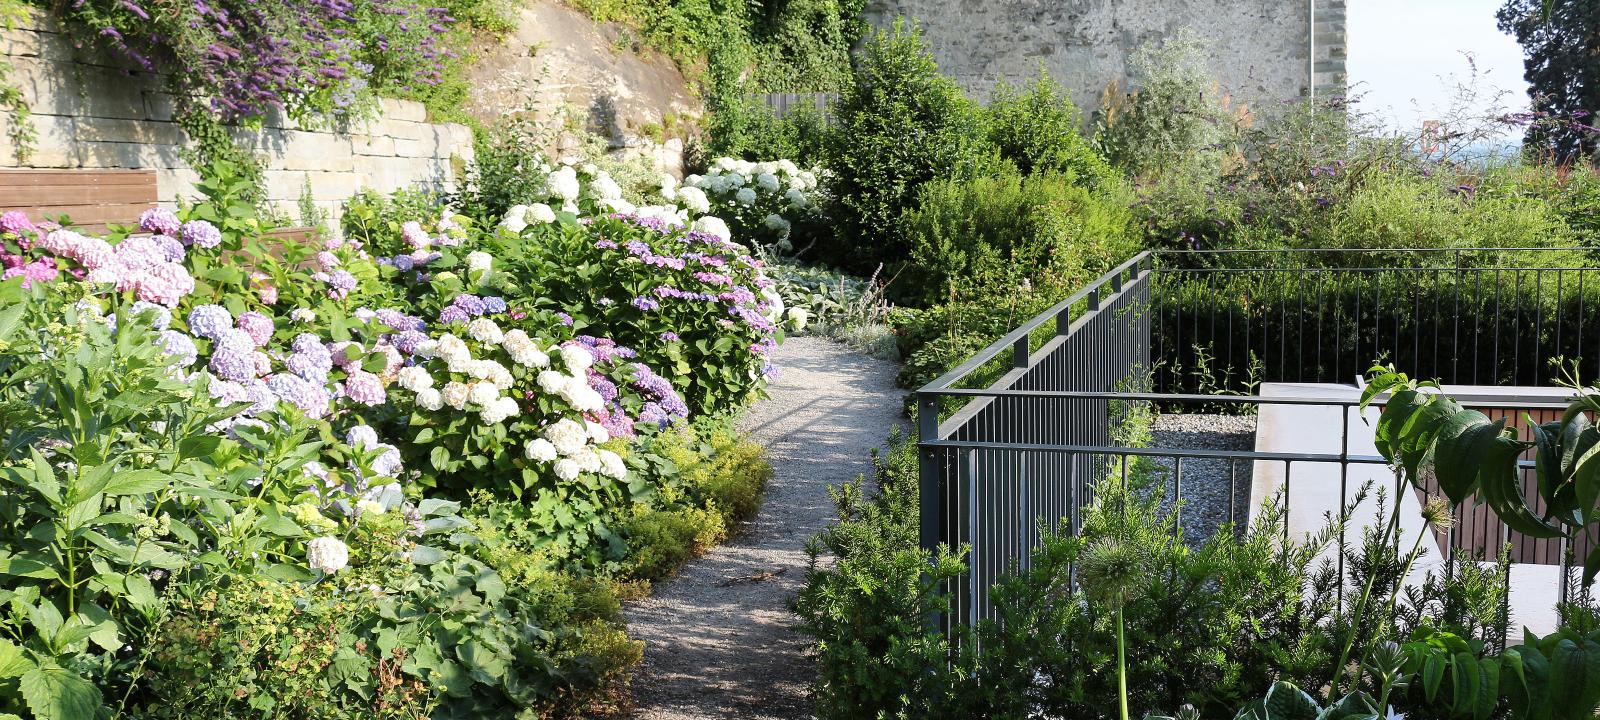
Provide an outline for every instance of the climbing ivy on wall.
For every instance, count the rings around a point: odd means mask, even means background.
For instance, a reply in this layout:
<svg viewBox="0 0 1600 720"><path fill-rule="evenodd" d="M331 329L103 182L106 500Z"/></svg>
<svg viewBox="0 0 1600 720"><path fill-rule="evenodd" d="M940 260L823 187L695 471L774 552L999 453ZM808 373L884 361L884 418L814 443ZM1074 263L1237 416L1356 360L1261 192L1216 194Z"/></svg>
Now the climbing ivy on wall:
<svg viewBox="0 0 1600 720"><path fill-rule="evenodd" d="M15 69L8 63L0 61L0 109L6 113L7 134L13 144L16 162L25 163L33 150L38 134L31 121L31 111L20 89L10 81L10 74ZM13 30L26 11L24 6L15 0L0 0L0 31Z"/></svg>

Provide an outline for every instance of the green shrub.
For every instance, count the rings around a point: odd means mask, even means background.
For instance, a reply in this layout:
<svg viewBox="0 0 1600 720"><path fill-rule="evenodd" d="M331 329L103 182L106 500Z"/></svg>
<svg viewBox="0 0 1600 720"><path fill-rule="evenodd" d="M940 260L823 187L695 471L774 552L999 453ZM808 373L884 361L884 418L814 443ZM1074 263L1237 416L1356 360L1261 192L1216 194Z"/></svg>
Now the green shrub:
<svg viewBox="0 0 1600 720"><path fill-rule="evenodd" d="M897 264L908 255L909 238L900 226L905 213L914 207L920 186L935 179L968 177L976 167L984 144L978 112L951 79L941 75L918 30L896 23L892 29L877 31L857 53L854 78L834 106L827 165L832 174L828 185L835 199L831 215L837 224L838 237L831 245L819 247L823 260L866 275L881 263Z"/></svg>
<svg viewBox="0 0 1600 720"><path fill-rule="evenodd" d="M1059 173L1067 176L1075 183L1091 189L1120 180L1120 174L1080 135L1081 117L1067 90L1042 70L1031 84L1016 87L1002 81L995 89L984 112L990 142L1024 174Z"/></svg>
<svg viewBox="0 0 1600 720"><path fill-rule="evenodd" d="M925 305L963 296L970 288L1016 288L1028 285L1065 296L1087 281L1132 255L1138 245L1127 208L1128 198L1120 183L1109 183L1096 192L1078 185L1071 174L1046 174L1023 178L1013 170L964 180L938 180L923 186L918 207L905 215L904 226L911 245L911 261L888 290L897 301Z"/></svg>
<svg viewBox="0 0 1600 720"><path fill-rule="evenodd" d="M642 511L622 526L621 532L628 537L630 552L624 568L628 576L641 579L654 580L666 577L689 560L723 539L727 531L719 514L712 510L690 507L678 509Z"/></svg>
<svg viewBox="0 0 1600 720"><path fill-rule="evenodd" d="M1116 97L1102 112L1097 142L1108 159L1136 178L1149 178L1171 173L1186 173L1201 177L1217 177L1234 135L1234 121L1228 109L1221 104L1207 58L1209 47L1193 30L1185 29L1161 44L1142 44L1128 60L1137 88L1124 100Z"/></svg>

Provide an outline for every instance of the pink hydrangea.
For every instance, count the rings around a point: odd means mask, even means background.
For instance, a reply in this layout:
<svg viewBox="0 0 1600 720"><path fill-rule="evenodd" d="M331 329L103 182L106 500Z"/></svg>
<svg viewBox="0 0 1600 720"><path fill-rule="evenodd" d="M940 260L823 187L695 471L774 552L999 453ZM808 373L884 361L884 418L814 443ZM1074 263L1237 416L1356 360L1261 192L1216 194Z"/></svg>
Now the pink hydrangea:
<svg viewBox="0 0 1600 720"><path fill-rule="evenodd" d="M147 232L165 235L177 235L182 224L172 211L160 207L147 210L139 215L139 227Z"/></svg>
<svg viewBox="0 0 1600 720"><path fill-rule="evenodd" d="M40 247L53 254L74 260L85 268L92 271L109 263L115 258L115 252L112 246L103 239L85 236L67 229L57 229L47 234L39 243Z"/></svg>
<svg viewBox="0 0 1600 720"><path fill-rule="evenodd" d="M175 307L182 298L194 292L196 286L195 281L186 268L180 264L164 262L140 271L135 279L138 299L168 307Z"/></svg>
<svg viewBox="0 0 1600 720"><path fill-rule="evenodd" d="M275 325L271 318L259 312L250 311L242 314L237 318L236 325L249 336L256 347L264 347L269 343L275 330Z"/></svg>
<svg viewBox="0 0 1600 720"><path fill-rule="evenodd" d="M52 259L45 258L16 267L11 267L5 270L3 278L8 280L19 276L24 278L22 285L25 288L31 287L33 283L49 283L55 281L60 274Z"/></svg>
<svg viewBox="0 0 1600 720"><path fill-rule="evenodd" d="M358 343L346 341L332 344L330 349L333 365L342 368L358 368L364 353L364 348Z"/></svg>
<svg viewBox="0 0 1600 720"><path fill-rule="evenodd" d="M115 246L114 250L117 261L122 265L125 271L141 270L168 261L166 252L160 243L150 236L133 236L125 239Z"/></svg>
<svg viewBox="0 0 1600 720"><path fill-rule="evenodd" d="M0 214L0 233L10 234L19 236L23 233L35 229L25 212L13 210Z"/></svg>
<svg viewBox="0 0 1600 720"><path fill-rule="evenodd" d="M345 393L352 401L368 406L375 406L383 404L386 399L386 393L381 380L377 375L363 370L356 369L349 371L344 383Z"/></svg>
<svg viewBox="0 0 1600 720"><path fill-rule="evenodd" d="M432 244L432 239L423 229L419 222L415 221L407 221L402 226L401 233L404 239L411 247L419 249L427 247Z"/></svg>
<svg viewBox="0 0 1600 720"><path fill-rule="evenodd" d="M331 252L325 251L317 252L316 258L317 264L320 269L326 272L331 272L339 267L341 263L338 257Z"/></svg>

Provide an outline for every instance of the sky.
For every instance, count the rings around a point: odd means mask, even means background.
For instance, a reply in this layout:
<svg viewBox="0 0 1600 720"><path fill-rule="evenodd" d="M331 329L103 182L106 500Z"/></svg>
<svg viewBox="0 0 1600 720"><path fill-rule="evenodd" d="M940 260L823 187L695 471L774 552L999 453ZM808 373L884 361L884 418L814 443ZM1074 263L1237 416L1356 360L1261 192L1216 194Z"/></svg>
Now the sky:
<svg viewBox="0 0 1600 720"><path fill-rule="evenodd" d="M1362 106L1403 130L1419 127L1423 120L1438 118L1451 103L1455 85L1472 76L1464 52L1472 53L1480 73L1479 85L1511 91L1501 100L1508 111L1527 108L1526 84L1522 79L1522 50L1513 37L1498 31L1494 16L1502 0L1348 0L1348 44L1347 72L1357 94L1363 93ZM1492 103L1480 102L1475 109L1481 111ZM1483 97L1492 97L1493 92L1482 92Z"/></svg>

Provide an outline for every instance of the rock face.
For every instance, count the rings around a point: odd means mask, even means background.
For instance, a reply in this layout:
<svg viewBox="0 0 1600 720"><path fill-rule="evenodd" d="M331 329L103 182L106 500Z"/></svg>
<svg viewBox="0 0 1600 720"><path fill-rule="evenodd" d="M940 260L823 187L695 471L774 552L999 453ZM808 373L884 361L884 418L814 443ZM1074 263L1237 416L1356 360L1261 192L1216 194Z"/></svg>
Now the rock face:
<svg viewBox="0 0 1600 720"><path fill-rule="evenodd" d="M701 102L692 93L683 74L671 59L651 51L636 50L630 34L618 25L596 22L578 11L555 2L539 1L517 8L516 29L496 41L478 46L469 77L472 88L466 112L487 123L511 114L526 113L559 127L569 121L607 138L613 150L628 155L653 157L659 169L681 174L684 139L696 125L703 111ZM551 151L570 151L576 139L569 134L554 139Z"/></svg>
<svg viewBox="0 0 1600 720"><path fill-rule="evenodd" d="M869 0L866 12L873 25L884 28L900 16L916 20L943 71L955 77L972 96L983 98L1001 78L1014 83L1032 78L1042 66L1069 90L1086 115L1099 107L1100 98L1110 83L1128 87L1127 57L1143 43L1168 37L1188 26L1212 42L1212 68L1223 88L1237 102L1259 107L1304 96L1309 72L1310 2L1316 5L1316 82L1318 93L1343 91L1345 48L1345 0Z"/></svg>

